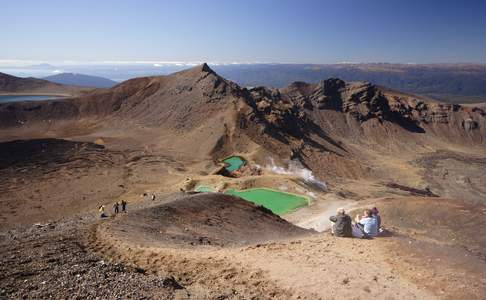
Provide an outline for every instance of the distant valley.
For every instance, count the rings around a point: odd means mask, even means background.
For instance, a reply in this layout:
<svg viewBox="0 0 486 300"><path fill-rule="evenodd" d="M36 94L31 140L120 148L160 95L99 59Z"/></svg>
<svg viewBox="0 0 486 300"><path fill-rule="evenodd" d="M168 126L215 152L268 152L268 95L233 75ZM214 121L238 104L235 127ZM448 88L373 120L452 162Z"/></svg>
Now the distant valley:
<svg viewBox="0 0 486 300"><path fill-rule="evenodd" d="M314 82L333 77L339 78L348 81L365 81L405 92L427 96L444 102L457 103L471 103L486 102L486 65L458 64L432 64L428 65L414 64L399 64L377 63L375 64L325 64L321 65L307 64L279 64L229 65L215 66L214 69L223 76L232 80L243 86L263 86L283 87L295 81Z"/></svg>
<svg viewBox="0 0 486 300"><path fill-rule="evenodd" d="M44 79L56 83L60 84L78 86L84 87L107 88L113 87L117 82L109 79L97 76L88 75L75 73L61 73L59 74L53 75L42 78Z"/></svg>

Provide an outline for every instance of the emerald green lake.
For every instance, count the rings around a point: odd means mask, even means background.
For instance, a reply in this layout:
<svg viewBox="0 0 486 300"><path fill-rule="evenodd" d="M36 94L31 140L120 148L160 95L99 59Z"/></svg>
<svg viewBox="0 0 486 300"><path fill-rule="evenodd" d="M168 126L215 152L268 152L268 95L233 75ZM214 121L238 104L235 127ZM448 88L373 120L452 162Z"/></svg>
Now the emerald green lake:
<svg viewBox="0 0 486 300"><path fill-rule="evenodd" d="M226 165L226 170L231 172L240 169L246 162L242 157L238 156L232 156L223 160L223 161Z"/></svg>
<svg viewBox="0 0 486 300"><path fill-rule="evenodd" d="M306 206L309 204L309 200L307 197L273 190L265 188L256 188L252 189L248 189L239 191L231 189L226 191L225 193L231 195L237 196L242 198L246 200L262 206L272 211L274 214L281 215L291 212L298 208Z"/></svg>

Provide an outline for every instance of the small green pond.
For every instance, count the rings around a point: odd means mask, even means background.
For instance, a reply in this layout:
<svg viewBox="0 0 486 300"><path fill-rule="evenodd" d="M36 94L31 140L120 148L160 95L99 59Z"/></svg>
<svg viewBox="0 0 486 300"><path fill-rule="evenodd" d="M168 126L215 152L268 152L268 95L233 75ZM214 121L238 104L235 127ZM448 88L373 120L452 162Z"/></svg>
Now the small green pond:
<svg viewBox="0 0 486 300"><path fill-rule="evenodd" d="M195 189L196 192L205 193L210 192L214 192L214 189L210 187L201 185L199 187L198 185Z"/></svg>
<svg viewBox="0 0 486 300"><path fill-rule="evenodd" d="M246 162L242 157L238 156L231 156L227 158L222 161L226 164L225 169L230 172L236 171L237 170L241 168Z"/></svg>
<svg viewBox="0 0 486 300"><path fill-rule="evenodd" d="M307 197L273 190L265 188L256 188L252 189L248 189L239 191L232 189L226 191L225 193L231 195L237 196L242 198L246 200L262 206L272 211L274 214L281 215L288 213L295 210L295 209L309 205L309 200Z"/></svg>

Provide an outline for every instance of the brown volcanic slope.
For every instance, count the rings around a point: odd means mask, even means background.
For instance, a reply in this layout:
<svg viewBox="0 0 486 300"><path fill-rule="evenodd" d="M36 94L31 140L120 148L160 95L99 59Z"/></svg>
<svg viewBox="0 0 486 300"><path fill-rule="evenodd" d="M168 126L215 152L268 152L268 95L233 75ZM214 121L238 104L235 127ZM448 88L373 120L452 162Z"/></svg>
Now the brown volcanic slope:
<svg viewBox="0 0 486 300"><path fill-rule="evenodd" d="M388 249L392 254L388 259L391 265L396 266L400 272L413 281L423 285L426 289L435 291L445 299L483 298L486 291L485 271L486 257L486 204L471 204L467 201L436 198L408 197L401 199L387 199L380 203L380 207L383 219L387 220L387 226L398 235L397 243L388 244ZM464 289L456 288L463 285Z"/></svg>
<svg viewBox="0 0 486 300"><path fill-rule="evenodd" d="M485 112L480 108L436 103L410 95L398 93L363 82L346 83L338 79L328 79L317 84L295 83L283 89L258 88L247 90L218 76L206 64L189 70L166 76L140 78L129 80L111 89L99 91L71 101L61 101L39 102L35 110L24 104L1 106L3 128L17 125L15 117L31 123L23 126L34 125L41 117L53 120L77 120L85 118L106 122L107 118L124 122L134 122L148 126L189 131L213 119L230 114L233 118L224 120L224 124L246 130L250 128L285 143L295 139L307 141L313 133L326 140L326 136L336 136L327 140L336 150L340 149L333 140L340 136L347 138L362 136L369 138L367 129L371 126L373 131L382 131L376 136L381 136L388 128L406 133L424 133L464 144L481 145L485 143Z"/></svg>
<svg viewBox="0 0 486 300"><path fill-rule="evenodd" d="M486 147L486 113L482 108L438 103L410 95L395 92L363 82L346 83L338 79L328 79L317 84L295 83L283 89L256 88L248 90L220 77L205 64L194 68L166 76L131 79L108 90L102 90L68 101L47 101L31 103L0 104L0 133L8 139L35 137L51 137L79 139L92 142L102 136L109 147L116 147L147 150L158 153L170 153L186 160L217 160L232 153L257 153L255 160L263 164L266 157L273 156L278 160L296 158L322 178L343 178L351 180L367 179L393 181L403 185L421 188L430 187L435 194L444 195L444 183L424 179L429 172L444 174L457 181L459 177L452 174L466 164L470 155L482 165ZM423 155L429 157L439 150L450 152L464 159L452 161L452 170L432 170L427 164L430 160L422 160ZM467 175L462 181L471 182L474 193L471 197L477 200L485 196L484 191L476 189L484 179L483 173Z"/></svg>
<svg viewBox="0 0 486 300"><path fill-rule="evenodd" d="M8 279L7 293L15 297L29 296L35 288L40 295L65 297L66 282L76 290L106 284L109 273L98 276L103 269L116 270L119 262L145 268L158 276L174 276L196 298L252 298L322 298L335 297L416 298L443 297L484 299L486 288L484 280L484 240L475 238L475 225L483 226L486 171L486 117L484 109L471 106L447 105L360 82L344 82L338 79L328 79L317 84L295 83L283 89L243 88L217 75L206 64L167 76L132 79L107 90L96 90L80 97L64 100L0 104L0 203L4 209L0 214L0 258L16 270L3 270ZM228 200L226 196L191 197L168 203L166 195L185 187L216 181L222 188L267 186L302 193L313 191L317 196L310 207L301 209L288 219L297 218L300 212L319 214L329 203L339 205L343 199L359 206L377 205L383 212L384 224L392 226L392 237L367 241L352 239L335 239L327 235L298 236L301 230L244 202ZM243 155L250 163L264 165L270 156L280 165L297 158L330 186L327 193L313 189L294 176L276 175L264 168L263 175L228 178L213 174L222 158L233 153ZM97 205L106 204L108 211L114 201L129 200L129 213L96 223ZM78 273L79 265L64 256L63 248L76 250L84 265L93 265L93 254L100 260L112 260L115 264L96 263L98 272ZM52 262L61 261L67 280L59 283ZM52 226L29 227L24 230L16 225L52 221ZM457 281L436 280L436 274L452 274ZM157 201L151 201L140 196L144 192L157 193ZM130 273L127 284L138 284L140 278ZM410 197L416 195L438 195L442 198ZM248 232L241 230L256 217ZM441 215L451 221L437 222ZM437 253L442 261L433 265ZM290 235L290 240L272 241ZM462 279L455 274L470 274ZM427 270L419 266L435 265ZM163 290L173 296L176 291Z"/></svg>
<svg viewBox="0 0 486 300"><path fill-rule="evenodd" d="M50 94L72 96L78 96L92 89L86 88L64 85L55 83L45 80L34 78L22 78L3 73L0 72L0 94Z"/></svg>
<svg viewBox="0 0 486 300"><path fill-rule="evenodd" d="M1 143L0 150L0 181L1 193L6 196L1 197L3 212L0 218L2 226L11 226L17 223L26 223L71 215L84 210L92 198L113 198L123 192L124 176L123 164L125 160L124 154L116 151L108 151L102 146L91 143L74 142L57 139L40 139L29 141L21 140ZM115 165L121 165L121 167L112 167Z"/></svg>
<svg viewBox="0 0 486 300"><path fill-rule="evenodd" d="M220 247L235 247L261 243L271 240L279 240L308 235L315 232L295 226L266 210L240 198L222 194L211 193L194 195L162 205L140 210L117 219L107 225L109 231L116 231L118 235L128 232L126 239L132 239L131 243L139 243L180 248L185 248L197 245L208 245Z"/></svg>

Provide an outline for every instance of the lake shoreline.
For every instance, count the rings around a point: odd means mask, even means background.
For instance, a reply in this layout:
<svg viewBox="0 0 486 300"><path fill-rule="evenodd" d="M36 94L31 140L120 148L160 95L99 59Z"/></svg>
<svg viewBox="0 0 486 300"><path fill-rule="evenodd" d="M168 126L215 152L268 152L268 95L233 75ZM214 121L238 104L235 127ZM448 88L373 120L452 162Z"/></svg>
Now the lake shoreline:
<svg viewBox="0 0 486 300"><path fill-rule="evenodd" d="M0 92L0 96L45 96L64 97L71 97L73 96L69 94L53 93L27 93L23 92L19 93L7 92Z"/></svg>
<svg viewBox="0 0 486 300"><path fill-rule="evenodd" d="M8 103L25 102L48 101L53 100L57 100L66 99L72 97L71 95L62 94L36 93L0 93L0 103L3 104Z"/></svg>

